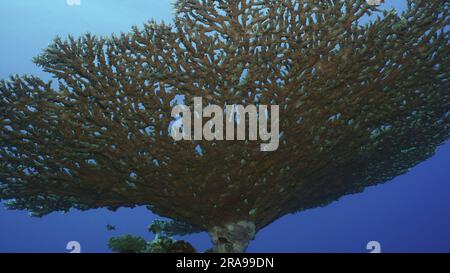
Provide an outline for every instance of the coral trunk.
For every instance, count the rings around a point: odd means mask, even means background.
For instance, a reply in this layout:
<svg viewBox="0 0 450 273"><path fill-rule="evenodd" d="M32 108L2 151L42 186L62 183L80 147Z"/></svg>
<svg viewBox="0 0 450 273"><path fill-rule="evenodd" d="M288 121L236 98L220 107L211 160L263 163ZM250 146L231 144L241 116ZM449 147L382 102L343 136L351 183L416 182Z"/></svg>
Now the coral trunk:
<svg viewBox="0 0 450 273"><path fill-rule="evenodd" d="M240 253L245 252L247 248L250 241L254 238L256 230L254 223L247 221L238 221L240 222L231 223L221 226L217 226L212 228L209 232L214 245L213 252L218 253Z"/></svg>

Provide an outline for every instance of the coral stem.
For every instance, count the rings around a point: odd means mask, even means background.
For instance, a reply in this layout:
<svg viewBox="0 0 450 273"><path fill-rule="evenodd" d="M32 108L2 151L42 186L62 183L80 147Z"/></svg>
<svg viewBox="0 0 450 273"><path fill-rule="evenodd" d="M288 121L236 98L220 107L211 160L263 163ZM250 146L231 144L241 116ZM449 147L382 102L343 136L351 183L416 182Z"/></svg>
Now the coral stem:
<svg viewBox="0 0 450 273"><path fill-rule="evenodd" d="M230 223L222 226L218 226L214 227L209 231L212 241L214 245L213 252L218 253L241 253L245 252L247 248L250 241L254 239L255 234L256 230L254 223L247 221L238 221L240 222Z"/></svg>

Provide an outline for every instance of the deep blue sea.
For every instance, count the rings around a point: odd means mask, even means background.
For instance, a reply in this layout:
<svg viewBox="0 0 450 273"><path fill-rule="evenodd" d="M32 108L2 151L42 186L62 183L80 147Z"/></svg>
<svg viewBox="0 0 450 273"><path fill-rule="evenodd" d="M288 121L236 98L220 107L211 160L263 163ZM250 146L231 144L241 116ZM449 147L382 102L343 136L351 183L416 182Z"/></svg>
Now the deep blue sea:
<svg viewBox="0 0 450 273"><path fill-rule="evenodd" d="M369 188L360 194L344 197L326 207L309 210L298 214L285 216L260 232L257 237L249 246L248 252L368 252L365 247L369 241L379 241L382 252L450 252L450 142L439 148L435 156L412 169L409 173L396 178L389 183ZM76 0L0 0L0 79L13 74L34 74L46 79L50 78L32 63L32 58L40 53L56 35L63 36L70 34L77 36L87 32L102 35L129 31L132 25L140 26L151 18L170 22L173 16L170 0L135 0L131 1L113 0L81 0L78 6ZM31 218L27 212L7 211L0 203L0 252L68 252L65 245L70 241L79 241L83 252L108 252L107 245L108 238L124 234L141 235L151 240L152 235L146 231L147 226L157 217L144 208L122 209L114 213L103 209L86 212L73 211L67 214L54 213L41 219ZM185 238L201 251L211 247L208 235L204 233ZM404 8L406 0L388 1L385 7L393 6L400 10ZM116 225L118 230L111 232L106 230L106 224Z"/></svg>

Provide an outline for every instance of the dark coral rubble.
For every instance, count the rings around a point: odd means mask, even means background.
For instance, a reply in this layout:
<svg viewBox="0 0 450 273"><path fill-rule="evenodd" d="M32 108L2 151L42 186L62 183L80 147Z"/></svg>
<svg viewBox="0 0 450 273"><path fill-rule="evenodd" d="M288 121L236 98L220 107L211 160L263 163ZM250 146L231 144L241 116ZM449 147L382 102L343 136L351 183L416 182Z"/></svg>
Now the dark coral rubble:
<svg viewBox="0 0 450 273"><path fill-rule="evenodd" d="M364 1L220 0L192 0L176 2L176 18L172 25L151 22L124 34L103 38L87 34L81 38L56 39L34 62L56 78L51 84L31 76L15 76L0 82L0 200L9 200L9 208L32 210L38 217L54 211L68 211L71 207L83 210L104 207L112 209L148 205L156 213L188 224L199 230L211 230L238 222L253 223L257 231L283 215L328 204L344 195L361 192L365 187L388 181L433 155L437 147L449 138L450 122L448 1L409 1L409 7L402 15L392 11L379 11ZM280 104L280 147L276 152L262 153L257 142L174 141L169 134L171 108L179 95L189 104L194 96L202 96L205 103L220 105L231 104ZM360 23L369 13L380 16L367 24Z"/></svg>

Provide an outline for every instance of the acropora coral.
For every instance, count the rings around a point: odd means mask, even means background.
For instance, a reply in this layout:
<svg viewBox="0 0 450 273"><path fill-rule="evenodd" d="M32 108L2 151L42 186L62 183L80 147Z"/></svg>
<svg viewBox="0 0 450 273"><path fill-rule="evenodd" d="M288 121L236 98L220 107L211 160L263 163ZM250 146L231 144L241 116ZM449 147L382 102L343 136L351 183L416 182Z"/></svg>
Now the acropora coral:
<svg viewBox="0 0 450 273"><path fill-rule="evenodd" d="M106 207L113 210L123 207L147 206L155 213L186 224L196 230L210 232L216 252L243 252L257 232L283 215L329 204L342 196L361 192L367 187L391 180L433 155L437 147L449 138L450 121L449 62L449 1L409 0L407 9L401 13L369 5L363 0L331 1L301 0L180 0L175 3L176 15L172 24L149 22L141 28L133 27L131 32L105 38L87 34L79 38L57 38L34 62L55 78L48 83L35 76L14 76L0 82L0 200L6 200L10 209L31 211L38 217L55 211L86 210ZM259 141L175 141L170 137L171 109L180 97L187 103L194 97L203 97L205 104L280 105L280 145L276 152L261 152Z"/></svg>

